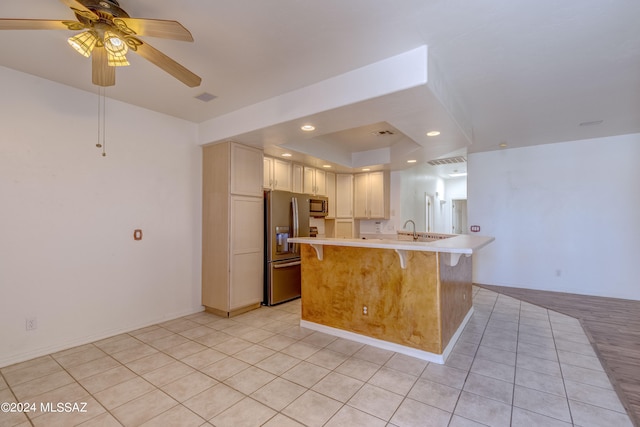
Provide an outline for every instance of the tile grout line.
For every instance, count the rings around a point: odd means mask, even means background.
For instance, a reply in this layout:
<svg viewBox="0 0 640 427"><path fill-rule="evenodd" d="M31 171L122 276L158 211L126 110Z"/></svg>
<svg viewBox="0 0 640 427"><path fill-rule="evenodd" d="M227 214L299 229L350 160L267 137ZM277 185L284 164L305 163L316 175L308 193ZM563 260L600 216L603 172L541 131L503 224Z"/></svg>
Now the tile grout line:
<svg viewBox="0 0 640 427"><path fill-rule="evenodd" d="M388 421L387 422L386 420L387 424L391 424L391 419L392 421L393 417L398 411L404 402L409 398L408 396L409 394L416 384L420 379L422 375L427 368L431 362L427 362L427 363L415 380L409 389L409 390L403 397L403 398L398 406L394 411L392 415L390 416ZM453 413L451 413L451 418L453 417ZM423 404L425 403L421 402L419 402ZM373 378L373 377L374 376L370 377ZM386 365L381 365L384 366ZM436 408L439 409L441 408Z"/></svg>
<svg viewBox="0 0 640 427"><path fill-rule="evenodd" d="M475 362L480 346L480 344L488 326L489 321L494 310L498 299L497 295L491 307L491 312L488 317L483 329L480 340L476 348L474 353L472 362L466 375L463 384L451 414L452 414L450 419L449 424L450 425L452 421L464 390L464 386L471 372L472 367ZM472 306L473 304L473 297L481 291L477 289L474 296L472 293ZM478 421L472 420L476 422Z"/></svg>
<svg viewBox="0 0 640 427"><path fill-rule="evenodd" d="M513 382L511 402L510 425L514 424L513 423L513 419L515 403L516 390L517 374L518 362L518 358L519 350L518 352L520 337L520 330L522 315L522 303L523 302L519 301L518 308L518 326L516 332L516 347L515 356L514 377Z"/></svg>
<svg viewBox="0 0 640 427"><path fill-rule="evenodd" d="M565 394L567 405L569 411L569 415L572 425L575 425L574 419L574 415L569 401L569 395L566 384L561 361L557 346L556 340L556 336L552 321L551 320L551 316L549 315L549 311L547 308L547 314L549 318L550 325L553 339L554 343L554 347L558 361L563 387Z"/></svg>

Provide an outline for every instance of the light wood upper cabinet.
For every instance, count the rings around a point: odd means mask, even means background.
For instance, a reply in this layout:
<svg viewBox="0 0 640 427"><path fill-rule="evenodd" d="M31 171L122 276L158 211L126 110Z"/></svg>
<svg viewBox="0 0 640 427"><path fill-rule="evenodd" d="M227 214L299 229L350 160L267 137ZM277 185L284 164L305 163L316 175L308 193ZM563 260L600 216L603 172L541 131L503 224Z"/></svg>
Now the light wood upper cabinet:
<svg viewBox="0 0 640 427"><path fill-rule="evenodd" d="M369 219L389 219L389 191L390 185L388 172L384 171L379 171L354 175L354 218Z"/></svg>
<svg viewBox="0 0 640 427"><path fill-rule="evenodd" d="M369 206L369 218L382 218L386 219L389 218L389 178L385 176L384 172L373 172L369 174L369 194L368 192L369 200L368 204Z"/></svg>
<svg viewBox="0 0 640 427"><path fill-rule="evenodd" d="M288 191L292 191L292 166L290 162L275 158L268 157L264 157L263 162L264 166L263 179L263 187L266 189Z"/></svg>
<svg viewBox="0 0 640 427"><path fill-rule="evenodd" d="M231 146L231 179L230 188L232 194L260 197L263 197L263 154L262 150L235 143L229 143Z"/></svg>
<svg viewBox="0 0 640 427"><path fill-rule="evenodd" d="M368 178L368 174L364 173L365 174L358 174L354 175L354 191L353 206L354 212L353 216L356 218L368 218L368 212L369 208L368 203L368 193L369 189Z"/></svg>
<svg viewBox="0 0 640 427"><path fill-rule="evenodd" d="M335 214L336 218L353 218L353 204L354 200L353 195L353 175L349 174L338 174L336 177L336 189L335 206L336 210Z"/></svg>
<svg viewBox="0 0 640 427"><path fill-rule="evenodd" d="M292 163L278 159L273 159L273 175L275 181L273 185L273 189L275 190L292 191Z"/></svg>
<svg viewBox="0 0 640 427"><path fill-rule="evenodd" d="M326 171L309 167L304 166L304 193L318 195L327 195L326 188Z"/></svg>
<svg viewBox="0 0 640 427"><path fill-rule="evenodd" d="M273 177L273 158L269 157L263 157L263 189L271 189L274 178Z"/></svg>
<svg viewBox="0 0 640 427"><path fill-rule="evenodd" d="M304 178L303 183L304 183L303 187L304 191L303 192L307 194L315 194L315 169L310 167L304 167Z"/></svg>
<svg viewBox="0 0 640 427"><path fill-rule="evenodd" d="M303 166L299 164L292 164L292 191L295 193L304 193L304 188L303 183L304 179L303 170Z"/></svg>
<svg viewBox="0 0 640 427"><path fill-rule="evenodd" d="M326 173L324 170L316 169L316 177L315 175L316 183L316 190L315 194L319 195L323 195L325 196L327 195L326 184Z"/></svg>
<svg viewBox="0 0 640 427"><path fill-rule="evenodd" d="M326 172L326 192L328 199L328 214L326 218L331 219L336 217L336 174L332 172Z"/></svg>

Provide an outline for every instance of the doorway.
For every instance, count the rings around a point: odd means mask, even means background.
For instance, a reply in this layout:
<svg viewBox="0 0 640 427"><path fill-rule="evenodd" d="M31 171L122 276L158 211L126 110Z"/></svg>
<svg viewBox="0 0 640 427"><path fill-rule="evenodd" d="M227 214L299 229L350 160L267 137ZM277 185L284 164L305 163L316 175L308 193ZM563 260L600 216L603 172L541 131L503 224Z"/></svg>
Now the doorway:
<svg viewBox="0 0 640 427"><path fill-rule="evenodd" d="M452 234L467 234L467 199L452 199Z"/></svg>
<svg viewBox="0 0 640 427"><path fill-rule="evenodd" d="M425 211L425 221L426 231L428 232L432 232L433 230L434 215L433 208L433 196L431 196L425 193L426 210Z"/></svg>

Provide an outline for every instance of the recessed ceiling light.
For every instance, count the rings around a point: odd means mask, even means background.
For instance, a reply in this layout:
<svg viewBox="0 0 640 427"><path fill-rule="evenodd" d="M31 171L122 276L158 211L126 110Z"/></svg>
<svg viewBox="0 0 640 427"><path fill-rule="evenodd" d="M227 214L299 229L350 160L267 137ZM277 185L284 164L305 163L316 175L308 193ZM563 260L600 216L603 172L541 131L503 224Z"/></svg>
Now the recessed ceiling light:
<svg viewBox="0 0 640 427"><path fill-rule="evenodd" d="M368 168L363 168L362 171L366 171L364 172L369 171L372 169Z"/></svg>
<svg viewBox="0 0 640 427"><path fill-rule="evenodd" d="M499 147L503 148L507 147L507 144L505 143L501 143L500 142Z"/></svg>
<svg viewBox="0 0 640 427"><path fill-rule="evenodd" d="M323 164L323 168L331 168L332 166L328 164L325 164L324 166Z"/></svg>
<svg viewBox="0 0 640 427"><path fill-rule="evenodd" d="M306 131L304 132L309 132L315 130L315 127L312 125L308 124L301 126L301 130Z"/></svg>
<svg viewBox="0 0 640 427"><path fill-rule="evenodd" d="M284 153L283 152L282 157L292 157L292 154L290 153Z"/></svg>
<svg viewBox="0 0 640 427"><path fill-rule="evenodd" d="M407 160L407 163L415 163L418 161L414 159L409 159L411 160Z"/></svg>
<svg viewBox="0 0 640 427"><path fill-rule="evenodd" d="M431 131L427 133L427 136L436 136L440 135L440 132L438 131Z"/></svg>

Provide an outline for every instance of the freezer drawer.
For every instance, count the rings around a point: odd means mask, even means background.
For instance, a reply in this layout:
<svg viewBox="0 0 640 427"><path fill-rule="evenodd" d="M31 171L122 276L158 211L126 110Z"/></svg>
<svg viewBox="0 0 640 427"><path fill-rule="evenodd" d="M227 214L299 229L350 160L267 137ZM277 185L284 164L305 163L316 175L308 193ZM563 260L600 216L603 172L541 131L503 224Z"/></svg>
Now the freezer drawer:
<svg viewBox="0 0 640 427"><path fill-rule="evenodd" d="M294 299L301 296L301 263L300 259L291 259L283 261L269 263L269 270L267 288L267 305L273 305Z"/></svg>

